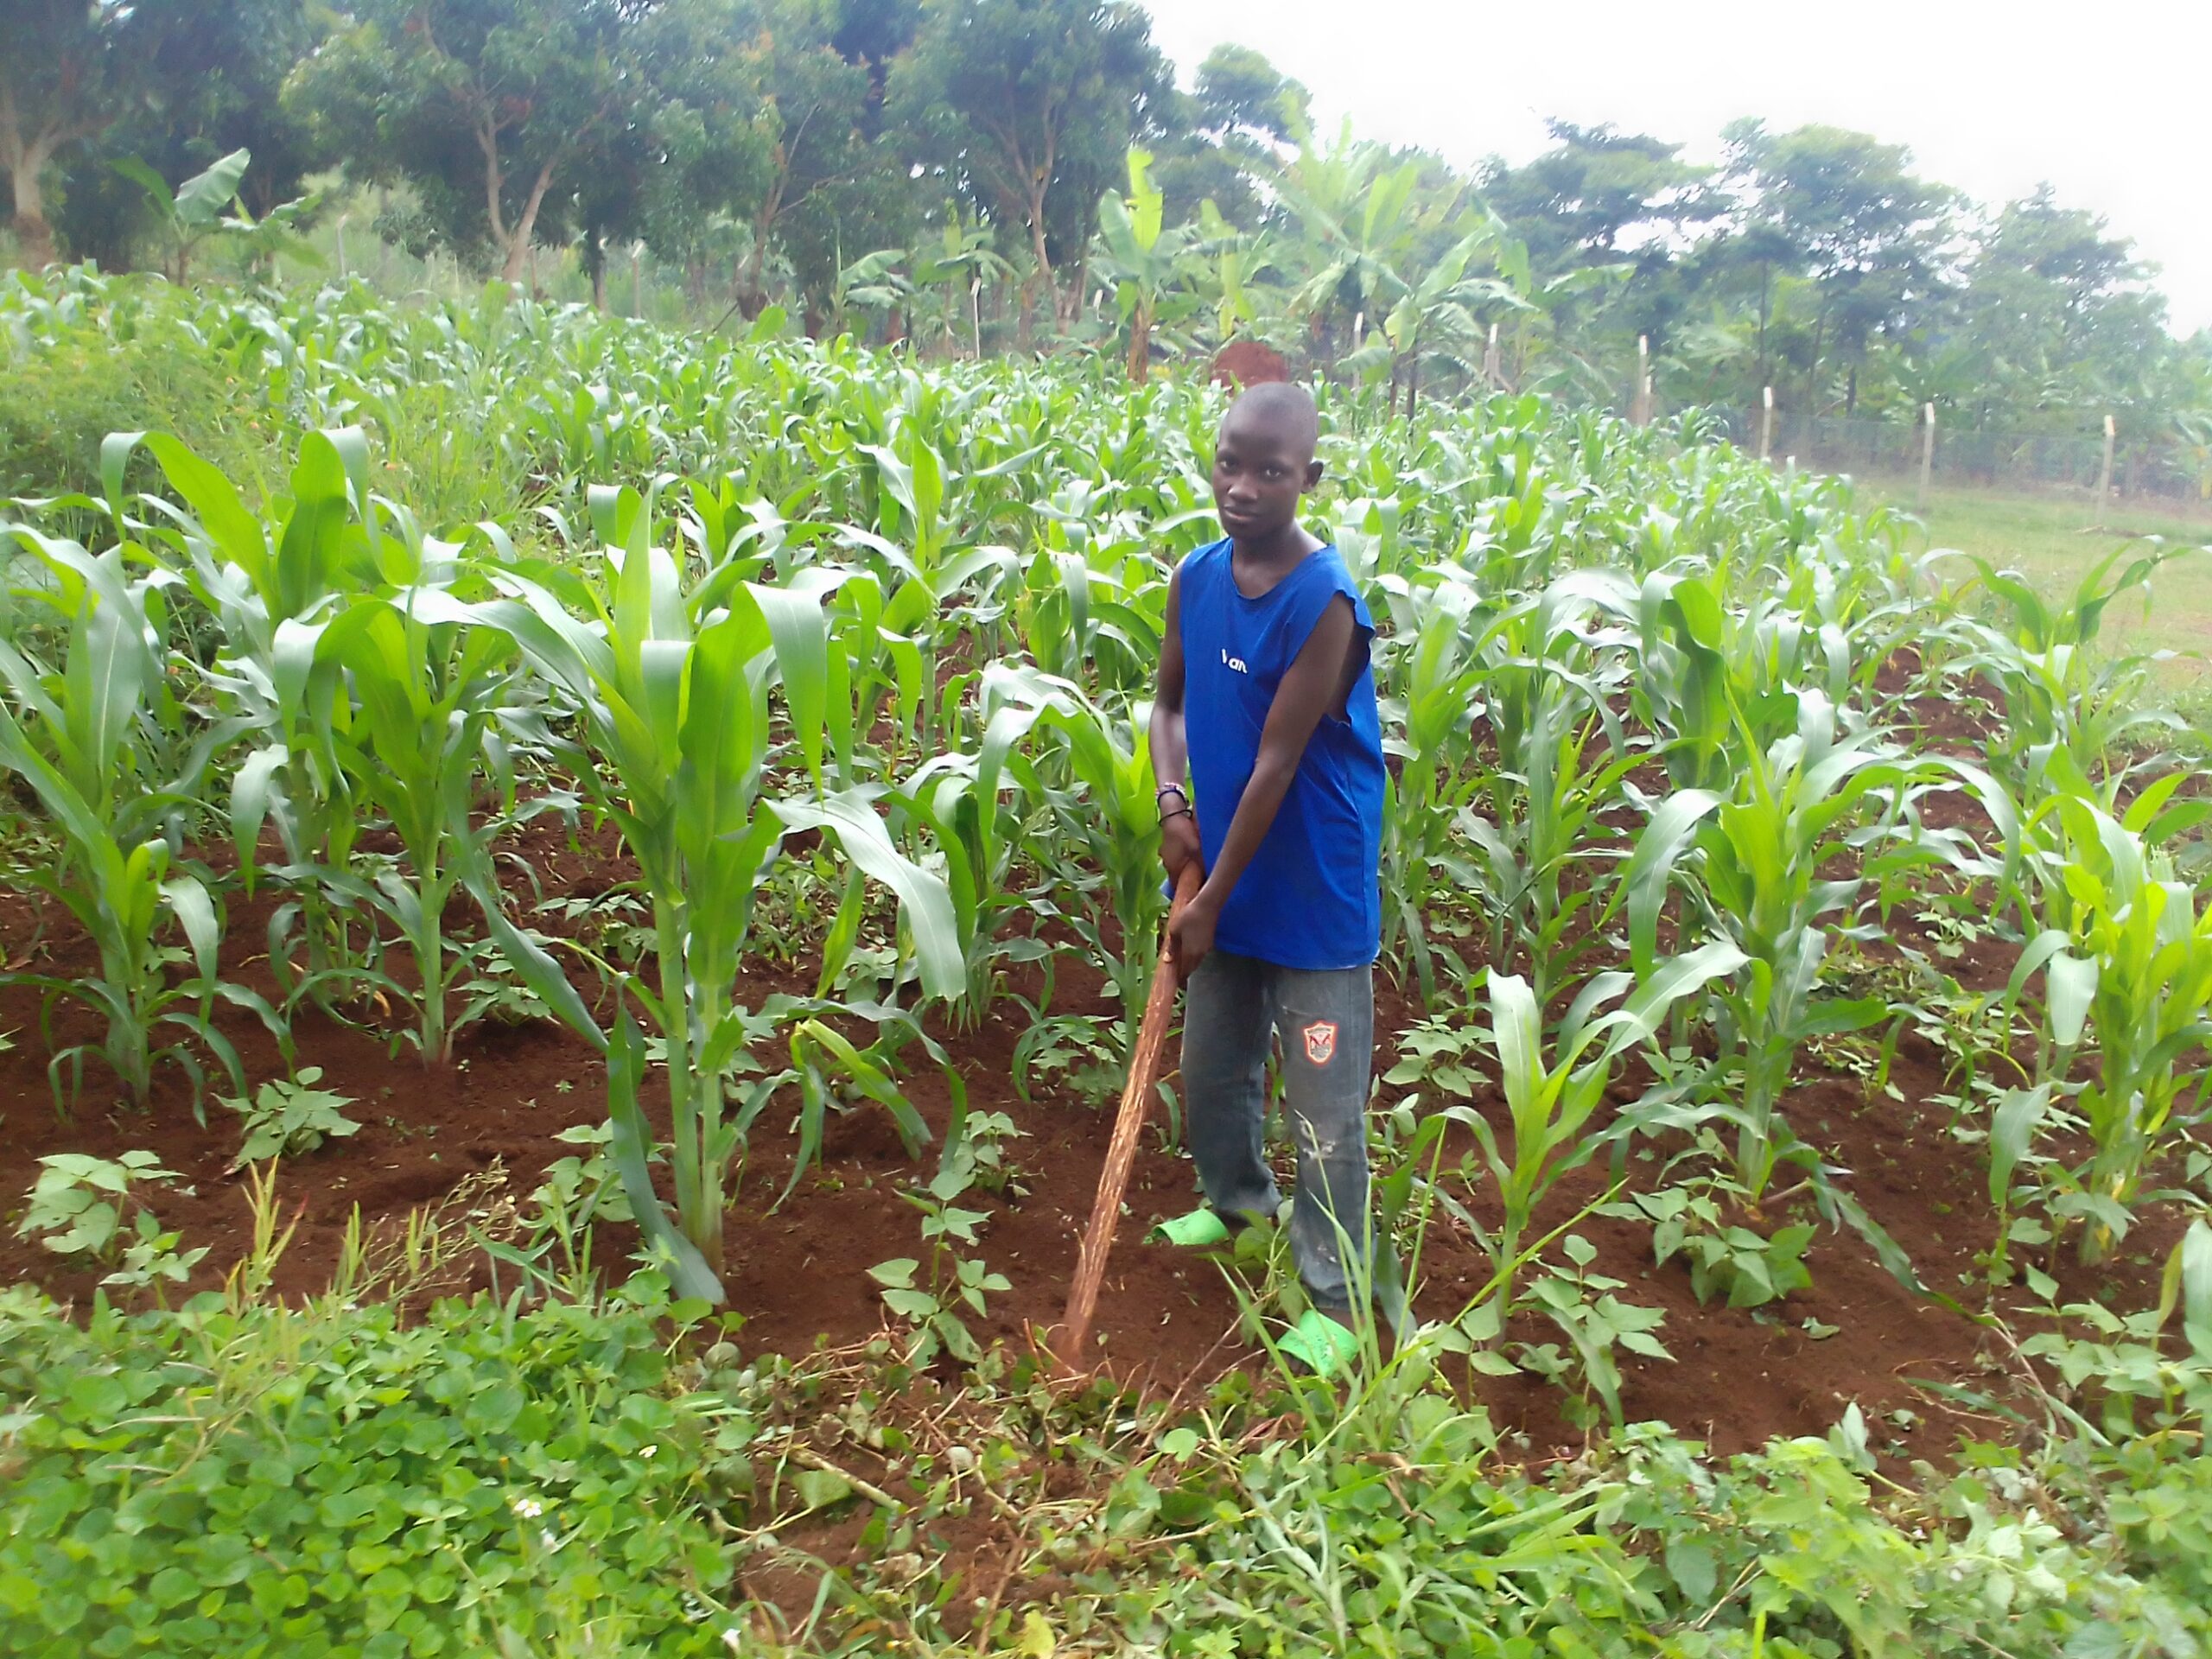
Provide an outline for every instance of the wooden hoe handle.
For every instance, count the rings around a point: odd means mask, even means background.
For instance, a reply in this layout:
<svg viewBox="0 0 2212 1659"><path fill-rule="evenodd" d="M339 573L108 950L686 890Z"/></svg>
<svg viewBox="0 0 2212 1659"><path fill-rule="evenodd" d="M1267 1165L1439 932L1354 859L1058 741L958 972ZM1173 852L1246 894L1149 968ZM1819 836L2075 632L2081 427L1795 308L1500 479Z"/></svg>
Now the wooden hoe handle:
<svg viewBox="0 0 2212 1659"><path fill-rule="evenodd" d="M1135 1042L1092 1214L1082 1239L1065 1317L1048 1344L1065 1366L1076 1370L1084 1366L1084 1344L1091 1321L1171 1017L1178 982L1172 957L1172 924L1198 892L1203 877L1195 860L1185 866L1178 879L1167 928L1164 926L1158 963Z"/></svg>

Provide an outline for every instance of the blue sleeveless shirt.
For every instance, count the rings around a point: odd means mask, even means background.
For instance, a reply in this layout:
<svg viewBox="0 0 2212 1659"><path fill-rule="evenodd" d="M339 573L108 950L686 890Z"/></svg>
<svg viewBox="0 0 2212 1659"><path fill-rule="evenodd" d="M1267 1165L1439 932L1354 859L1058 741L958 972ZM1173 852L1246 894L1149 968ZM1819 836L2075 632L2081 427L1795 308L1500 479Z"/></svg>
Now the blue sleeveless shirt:
<svg viewBox="0 0 2212 1659"><path fill-rule="evenodd" d="M1295 969L1338 969L1370 964L1378 953L1381 907L1379 862L1386 780L1372 665L1363 660L1340 718L1332 709L1323 713L1268 832L1223 907L1215 935L1217 948ZM1216 862L1258 754L1262 729L1277 688L1332 601L1340 593L1351 601L1357 626L1354 645L1364 659L1374 630L1370 615L1338 550L1332 545L1315 550L1262 597L1247 598L1233 580L1230 542L1224 538L1192 552L1180 566L1179 629L1185 665L1185 713L1194 806L1208 868Z"/></svg>

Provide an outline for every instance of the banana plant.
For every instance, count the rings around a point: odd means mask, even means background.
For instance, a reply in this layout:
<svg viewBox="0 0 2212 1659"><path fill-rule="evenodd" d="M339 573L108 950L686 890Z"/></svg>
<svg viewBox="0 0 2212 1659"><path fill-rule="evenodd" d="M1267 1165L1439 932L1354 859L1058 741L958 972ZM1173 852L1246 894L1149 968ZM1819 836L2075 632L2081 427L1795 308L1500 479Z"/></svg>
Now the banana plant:
<svg viewBox="0 0 2212 1659"><path fill-rule="evenodd" d="M1461 359L1478 350L1481 331L1475 315L1478 310L1523 311L1533 309L1506 280L1468 274L1469 264L1506 238L1504 224L1491 212L1484 224L1450 246L1398 296L1384 316L1374 340L1339 365L1369 372L1387 369L1393 399L1400 385L1405 387L1405 411L1409 421L1417 409L1422 362L1433 354Z"/></svg>
<svg viewBox="0 0 2212 1659"><path fill-rule="evenodd" d="M99 555L16 525L13 539L35 556L48 582L19 595L49 611L65 630L61 668L48 672L14 645L0 641L0 762L32 789L56 831L54 861L30 878L74 915L99 954L97 978L11 976L46 992L48 1010L63 995L84 1001L105 1025L99 1052L136 1106L148 1104L156 1059L173 1058L192 1079L196 1104L203 1075L190 1047L157 1041L165 1027L176 1027L219 1059L234 1088L244 1087L237 1054L210 1018L218 996L251 1007L260 1000L217 980L219 918L206 883L177 859L181 828L194 812L208 764L208 744L194 746L177 776L164 778L152 769L148 734L168 695L163 632L168 573L131 576L123 544ZM64 1068L81 1086L83 1046L54 1053L48 1071L60 1108ZM192 970L172 984L173 965Z"/></svg>
<svg viewBox="0 0 2212 1659"><path fill-rule="evenodd" d="M676 1212L671 1223L652 1189L640 1096L647 1050L626 1001L611 1033L602 1029L543 947L514 927L480 870L473 880L491 931L517 972L569 1025L607 1054L615 1160L646 1236L671 1256L682 1294L721 1300L727 1182L740 1131L727 1115L726 1076L748 1039L749 1024L734 994L758 880L789 826L817 827L838 842L857 867L893 888L910 915L923 988L932 997L960 995L963 965L944 882L898 853L871 802L851 792L778 803L766 794L772 750L771 680L780 678L791 747L808 777L820 779L827 728L829 633L822 588L743 584L685 590L675 560L653 537L652 504L629 487L591 493L594 524L605 548L600 579L559 569L493 577L505 595L479 607L479 618L512 637L575 726L554 749L623 837L652 910L654 972L626 976L624 988L653 1025L668 1076Z"/></svg>
<svg viewBox="0 0 2212 1659"><path fill-rule="evenodd" d="M171 280L181 286L188 280L191 256L203 239L232 226L224 211L232 204L251 162L251 152L243 147L222 157L171 191L162 176L135 156L123 157L110 162L115 171L139 186L172 245Z"/></svg>
<svg viewBox="0 0 2212 1659"><path fill-rule="evenodd" d="M1132 146L1126 156L1130 190L1127 198L1110 189L1099 199L1096 272L1114 285L1121 319L1130 333L1124 365L1129 381L1140 385L1148 378L1154 323L1176 320L1194 311L1200 302L1198 295L1184 288L1188 266L1205 232L1199 225L1169 227L1164 225L1164 196L1148 176L1154 156L1142 148Z"/></svg>
<svg viewBox="0 0 2212 1659"><path fill-rule="evenodd" d="M972 342L976 357L982 358L981 293L986 283L995 284L1010 279L1013 268L993 249L993 228L980 218L966 219L957 200L945 204L942 234L935 246L925 241L913 248L913 280L918 287L942 289L944 299L940 324L948 349L957 342L961 327L955 316L956 290L964 287L968 291Z"/></svg>

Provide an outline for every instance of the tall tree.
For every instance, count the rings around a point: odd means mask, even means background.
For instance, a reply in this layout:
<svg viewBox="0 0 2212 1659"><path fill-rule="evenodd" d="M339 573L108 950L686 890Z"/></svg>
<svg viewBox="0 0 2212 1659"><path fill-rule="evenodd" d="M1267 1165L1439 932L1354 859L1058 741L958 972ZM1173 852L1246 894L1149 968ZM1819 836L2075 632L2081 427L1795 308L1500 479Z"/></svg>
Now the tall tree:
<svg viewBox="0 0 2212 1659"><path fill-rule="evenodd" d="M1729 128L1729 175L1745 194L1745 225L1771 232L1800 257L1814 281L1818 307L1816 359L1832 351L1846 370L1846 412L1856 410L1859 366L1874 336L1900 332L1948 290L1942 270L1956 193L1913 176L1907 148L1882 143L1866 135L1816 124L1775 136L1754 121Z"/></svg>
<svg viewBox="0 0 2212 1659"><path fill-rule="evenodd" d="M294 107L313 114L338 152L369 177L404 176L415 184L434 226L459 249L486 249L507 281L520 281L541 212L558 187L574 188L600 147L613 143L638 120L650 90L630 48L633 10L617 0L359 0L356 22L303 65L287 90Z"/></svg>
<svg viewBox="0 0 2212 1659"><path fill-rule="evenodd" d="M11 181L14 231L25 264L35 269L53 261L54 245L45 188L47 171L60 156L101 132L135 92L141 92L155 66L141 9L120 0L8 0L0 8L0 165Z"/></svg>
<svg viewBox="0 0 2212 1659"><path fill-rule="evenodd" d="M1481 182L1484 199L1528 245L1534 268L1549 276L1576 264L1609 264L1656 240L1666 240L1719 217L1724 207L1704 188L1712 170L1681 161L1679 146L1642 134L1621 134L1608 125L1586 127L1555 119L1547 123L1554 146L1522 167L1509 168L1492 162Z"/></svg>
<svg viewBox="0 0 2212 1659"><path fill-rule="evenodd" d="M1739 218L1707 238L1677 268L1676 276L1686 286L1707 293L1724 307L1749 303L1754 313L1750 387L1752 394L1770 383L1773 353L1770 335L1774 319L1777 283L1802 270L1805 254L1779 227L1756 219Z"/></svg>
<svg viewBox="0 0 2212 1659"><path fill-rule="evenodd" d="M322 35L327 15L304 0L163 0L139 7L131 26L141 32L135 88L118 103L113 121L61 163L60 203L52 220L67 251L118 268L143 254L149 229L143 190L115 172L115 163L134 157L151 168L172 190L225 156L245 149L253 161L240 187L245 207L258 219L300 194L305 175L324 162L307 122L284 106L280 95L286 78Z"/></svg>
<svg viewBox="0 0 2212 1659"><path fill-rule="evenodd" d="M1281 73L1263 54L1248 48L1225 44L1211 51L1198 68L1194 92L1179 99L1182 108L1157 147L1159 158L1154 174L1169 224L1184 225L1199 219L1204 201L1212 200L1226 222L1248 233L1260 229L1266 208L1258 182L1272 175L1295 131L1310 118L1310 95L1300 83Z"/></svg>
<svg viewBox="0 0 2212 1659"><path fill-rule="evenodd" d="M2163 302L2145 287L2149 273L2126 239L2111 237L2103 220L2087 212L2063 207L2047 184L2027 198L2006 205L1979 231L1957 306L1936 332L1938 358L1972 354L1983 369L1968 414L1993 402L2007 406L2009 419L2046 414L2068 425L2087 423L2133 398L2133 391L2167 346Z"/></svg>
<svg viewBox="0 0 2212 1659"><path fill-rule="evenodd" d="M771 174L772 111L762 84L756 40L762 29L761 15L748 0L662 0L632 25L624 59L643 85L627 101L623 124L595 151L577 193L584 256L603 306L604 242L640 236L665 257L688 263L708 246L728 219L757 214Z"/></svg>
<svg viewBox="0 0 2212 1659"><path fill-rule="evenodd" d="M750 217L747 250L737 275L738 303L750 317L767 302L766 274L772 251L783 244L801 287L826 292L836 278L840 253L864 251L902 239L889 214L855 213L853 247L841 250L839 233L852 186L881 165L867 137L874 85L867 51L884 49L897 19L877 8L851 21L831 0L766 0L750 55L766 107L762 123L766 144L765 180ZM842 38L860 54L849 60L837 42Z"/></svg>
<svg viewBox="0 0 2212 1659"><path fill-rule="evenodd" d="M1299 126L1310 120L1311 94L1302 83L1281 73L1262 54L1246 47L1225 43L1214 48L1201 63L1196 79L1195 100L1199 124L1217 134L1236 134L1286 143L1292 141Z"/></svg>
<svg viewBox="0 0 2212 1659"><path fill-rule="evenodd" d="M1057 265L1080 257L1093 229L1097 197L1121 174L1130 142L1154 128L1171 84L1143 11L1125 0L925 0L914 42L893 66L888 89L887 118L917 137L923 156L987 211L1028 236L1035 272L1062 326L1071 321L1082 301L1081 281L1061 287Z"/></svg>
<svg viewBox="0 0 2212 1659"><path fill-rule="evenodd" d="M1646 335L1663 351L1690 298L1676 260L1697 230L1721 215L1726 203L1708 187L1712 169L1681 162L1678 146L1643 134L1624 134L1607 125L1581 126L1555 119L1548 123L1554 146L1519 168L1491 162L1482 177L1483 197L1527 246L1534 270L1548 282L1577 270L1617 270L1622 282L1592 285L1578 295L1570 289L1553 290L1550 320L1558 338L1587 352L1599 336L1618 346Z"/></svg>
<svg viewBox="0 0 2212 1659"><path fill-rule="evenodd" d="M837 18L831 44L845 60L867 70L870 85L869 105L872 114L880 114L892 61L912 43L920 22L920 0L827 0Z"/></svg>

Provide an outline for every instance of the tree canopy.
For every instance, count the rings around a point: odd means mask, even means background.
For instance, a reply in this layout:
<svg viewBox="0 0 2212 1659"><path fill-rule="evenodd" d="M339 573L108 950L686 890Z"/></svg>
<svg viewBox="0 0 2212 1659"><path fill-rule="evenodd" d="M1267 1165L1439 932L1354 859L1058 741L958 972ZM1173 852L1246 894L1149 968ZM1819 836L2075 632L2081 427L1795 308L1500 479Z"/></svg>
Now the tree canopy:
<svg viewBox="0 0 2212 1659"><path fill-rule="evenodd" d="M607 305L610 261L670 272L704 321L785 305L809 327L874 327L888 338L1108 349L1141 374L1151 358L1251 338L1331 372L1402 388L1496 385L1626 401L1647 365L1659 402L1752 404L1770 385L1790 408L1902 419L1932 402L1955 423L2090 431L2111 411L2134 430L2211 430L2212 340L2174 340L2152 271L2121 234L2050 191L1986 206L1920 174L1904 147L1836 127L1732 124L1718 168L1691 163L1672 137L1554 120L1541 154L1468 170L1314 124L1309 91L1248 45L1219 45L1179 87L1133 0L14 0L0 11L0 162L15 249L29 264L66 256L187 268L166 199L182 183L243 150L242 231L223 250L234 269L264 275L327 196L414 254L440 253L466 270L537 283L540 250Z"/></svg>

